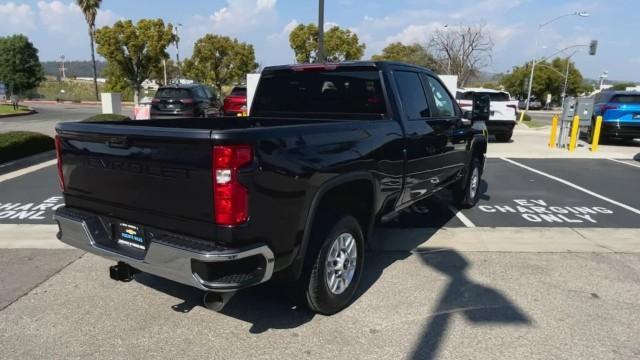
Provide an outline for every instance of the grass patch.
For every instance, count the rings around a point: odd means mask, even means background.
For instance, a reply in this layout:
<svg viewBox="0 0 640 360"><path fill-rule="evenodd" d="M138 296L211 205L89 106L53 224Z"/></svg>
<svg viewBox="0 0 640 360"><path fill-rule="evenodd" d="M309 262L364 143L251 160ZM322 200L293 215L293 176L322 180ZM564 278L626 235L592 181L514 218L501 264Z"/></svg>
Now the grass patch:
<svg viewBox="0 0 640 360"><path fill-rule="evenodd" d="M28 156L55 149L55 144L54 139L46 135L34 132L22 131L11 131L13 132L0 133L0 163L8 162Z"/></svg>
<svg viewBox="0 0 640 360"><path fill-rule="evenodd" d="M25 113L29 111L29 109L23 106L20 106L18 110L14 110L12 105L2 104L0 104L0 115L9 115Z"/></svg>
<svg viewBox="0 0 640 360"><path fill-rule="evenodd" d="M116 114L98 114L84 120L82 121L85 122L96 122L113 121L117 122L118 121L126 121L131 119L128 116Z"/></svg>
<svg viewBox="0 0 640 360"><path fill-rule="evenodd" d="M524 122L528 122L532 121L532 117L529 114L525 113L523 118L522 121ZM517 114L517 119L520 120L520 118L521 114L519 114L521 113Z"/></svg>
<svg viewBox="0 0 640 360"><path fill-rule="evenodd" d="M549 125L548 123L533 121L529 120L531 121L523 121L523 125L524 124L530 128L541 128Z"/></svg>

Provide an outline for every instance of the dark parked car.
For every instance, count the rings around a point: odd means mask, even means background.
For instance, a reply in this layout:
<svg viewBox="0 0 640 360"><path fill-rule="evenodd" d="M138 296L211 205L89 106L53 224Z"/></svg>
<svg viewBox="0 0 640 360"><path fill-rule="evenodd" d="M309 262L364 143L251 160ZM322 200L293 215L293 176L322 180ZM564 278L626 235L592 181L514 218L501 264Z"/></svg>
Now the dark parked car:
<svg viewBox="0 0 640 360"><path fill-rule="evenodd" d="M231 92L228 96L224 98L223 105L223 112L225 116L236 116L239 114L244 114L247 110L247 89L245 85L240 85L234 87Z"/></svg>
<svg viewBox="0 0 640 360"><path fill-rule="evenodd" d="M640 138L640 92L612 91L605 91L596 95L594 101L594 113L589 132L589 140L592 141L593 130L597 116L602 116L603 120L600 139L604 142L611 137L627 139Z"/></svg>
<svg viewBox="0 0 640 360"><path fill-rule="evenodd" d="M219 116L220 103L216 94L212 89L204 85L196 84L177 84L159 88L152 101L151 112L151 119L161 118L191 117L215 117Z"/></svg>
<svg viewBox="0 0 640 360"><path fill-rule="evenodd" d="M542 110L543 108L542 102L534 98L530 99L529 108L531 110ZM526 104L527 102L525 98L524 100L520 100L518 103L518 108L521 109L526 109Z"/></svg>
<svg viewBox="0 0 640 360"><path fill-rule="evenodd" d="M490 99L485 95L475 96L472 111L463 112L438 76L426 69L398 63L380 62L356 62L340 64L322 64L267 67L262 73L249 118L242 122L233 117L214 119L147 120L112 123L59 123L56 128L58 171L66 205L55 212L61 242L119 262L110 269L112 279L127 281L140 270L206 291L205 305L218 311L234 291L268 281L275 275L290 282L290 290L312 310L324 314L336 313L351 303L362 276L366 245L376 224L393 218L396 213L448 187L455 202L460 207L472 207L478 200L487 144L485 121L489 119Z"/></svg>

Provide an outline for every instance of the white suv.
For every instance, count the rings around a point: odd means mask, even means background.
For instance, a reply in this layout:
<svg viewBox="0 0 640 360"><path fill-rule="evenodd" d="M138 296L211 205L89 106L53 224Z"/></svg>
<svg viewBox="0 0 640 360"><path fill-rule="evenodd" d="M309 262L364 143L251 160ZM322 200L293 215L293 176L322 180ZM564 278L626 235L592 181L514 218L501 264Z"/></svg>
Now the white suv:
<svg viewBox="0 0 640 360"><path fill-rule="evenodd" d="M516 112L517 106L517 101L512 100L508 92L483 88L461 88L457 90L456 99L463 110L471 110L473 94L485 94L489 95L491 99L490 106L490 119L486 125L490 135L494 135L498 141L507 142L511 139L517 120Z"/></svg>

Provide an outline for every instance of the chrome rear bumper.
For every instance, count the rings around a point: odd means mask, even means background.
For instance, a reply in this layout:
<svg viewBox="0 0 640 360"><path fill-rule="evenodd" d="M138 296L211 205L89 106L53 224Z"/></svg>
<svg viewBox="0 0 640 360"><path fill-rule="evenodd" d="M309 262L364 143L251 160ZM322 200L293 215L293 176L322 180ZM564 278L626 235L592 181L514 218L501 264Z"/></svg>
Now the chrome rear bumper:
<svg viewBox="0 0 640 360"><path fill-rule="evenodd" d="M106 232L98 216L82 211L71 210L63 207L55 212L54 219L59 225L58 239L63 242L74 247L112 260L125 262L136 269L184 284L208 291L233 291L267 281L271 278L274 268L274 255L267 245L263 245L241 250L226 249L221 251L197 251L167 244L151 239L143 259L136 258L122 254L113 249L103 245L96 241L96 237L107 236ZM194 263L198 263L201 270L205 266L224 266L224 262L232 262L253 257L260 257L264 259L263 265L256 269L257 273L253 277L239 276L243 281L238 282L205 280L194 267ZM238 275L226 277L238 280Z"/></svg>

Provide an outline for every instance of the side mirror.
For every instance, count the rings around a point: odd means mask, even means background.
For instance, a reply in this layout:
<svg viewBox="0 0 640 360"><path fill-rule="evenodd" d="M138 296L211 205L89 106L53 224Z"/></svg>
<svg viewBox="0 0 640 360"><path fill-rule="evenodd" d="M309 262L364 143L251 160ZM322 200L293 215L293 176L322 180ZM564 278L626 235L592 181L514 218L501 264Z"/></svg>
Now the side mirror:
<svg viewBox="0 0 640 360"><path fill-rule="evenodd" d="M487 94L474 94L473 96L472 109L470 119L473 121L488 121L490 117L490 96Z"/></svg>

